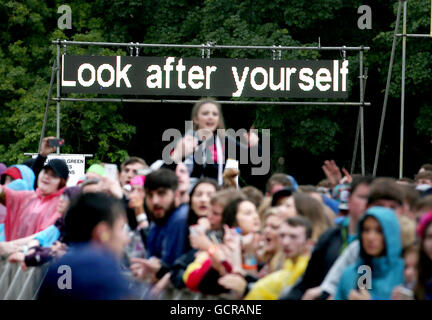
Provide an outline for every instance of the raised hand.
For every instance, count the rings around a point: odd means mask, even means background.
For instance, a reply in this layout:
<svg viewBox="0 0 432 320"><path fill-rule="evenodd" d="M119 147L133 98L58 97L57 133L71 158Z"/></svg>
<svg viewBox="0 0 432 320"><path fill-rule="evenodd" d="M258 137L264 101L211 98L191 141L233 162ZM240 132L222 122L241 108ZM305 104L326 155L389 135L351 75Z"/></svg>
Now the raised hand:
<svg viewBox="0 0 432 320"><path fill-rule="evenodd" d="M49 140L52 139L56 139L56 137L50 136L49 137L45 137L42 141L41 149L40 154L45 157L46 157L50 154L55 152L57 149L57 147L50 147L49 144Z"/></svg>
<svg viewBox="0 0 432 320"><path fill-rule="evenodd" d="M332 187L334 187L339 184L339 183L342 178L342 174L339 168L336 164L334 160L326 160L323 165L322 168L327 178L330 182L332 185Z"/></svg>

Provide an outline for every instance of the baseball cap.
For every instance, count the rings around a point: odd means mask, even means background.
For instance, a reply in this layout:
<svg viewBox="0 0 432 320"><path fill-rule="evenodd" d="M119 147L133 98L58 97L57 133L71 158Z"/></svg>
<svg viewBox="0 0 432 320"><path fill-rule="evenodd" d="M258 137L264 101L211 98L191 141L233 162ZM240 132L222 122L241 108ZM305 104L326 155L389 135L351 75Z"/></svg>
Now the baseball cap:
<svg viewBox="0 0 432 320"><path fill-rule="evenodd" d="M295 193L295 191L293 187L284 187L284 188L280 190L273 194L271 205L271 206L275 206L279 199L281 198L290 196Z"/></svg>
<svg viewBox="0 0 432 320"><path fill-rule="evenodd" d="M43 168L43 169L47 168L51 168L55 173L57 176L66 180L67 180L69 175L69 171L68 167L66 163L63 159L51 159Z"/></svg>

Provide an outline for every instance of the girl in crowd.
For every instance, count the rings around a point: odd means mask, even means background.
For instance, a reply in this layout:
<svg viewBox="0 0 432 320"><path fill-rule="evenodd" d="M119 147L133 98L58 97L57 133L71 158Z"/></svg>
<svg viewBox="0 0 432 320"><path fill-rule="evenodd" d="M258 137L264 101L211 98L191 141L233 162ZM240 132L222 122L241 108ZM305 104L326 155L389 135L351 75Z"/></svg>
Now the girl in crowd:
<svg viewBox="0 0 432 320"><path fill-rule="evenodd" d="M420 246L418 266L418 274L417 283L414 291L416 299L421 300L432 300L432 211L428 213L423 215L420 220L418 226L417 232L420 239Z"/></svg>
<svg viewBox="0 0 432 320"><path fill-rule="evenodd" d="M208 218L211 212L211 205L210 200L219 188L215 179L201 178L192 189L189 198L189 208L187 224L189 241L188 242L188 247L185 253L176 260L169 273L168 273L155 285L150 293L151 297L156 298L169 284L170 280L178 288L184 287L182 278L184 271L189 263L193 262L196 253L198 249L210 247L212 245L212 241L207 236L211 229L211 225Z"/></svg>
<svg viewBox="0 0 432 320"><path fill-rule="evenodd" d="M324 211L324 206L317 200L306 194L300 193L296 193L290 196L285 196L278 198L278 193L283 193L285 190L281 190L273 195L273 199L277 199L274 204L279 208L280 212L281 218L284 219L298 215L306 217L312 223L313 227L312 239L315 243L321 235L333 224Z"/></svg>
<svg viewBox="0 0 432 320"><path fill-rule="evenodd" d="M340 280L335 298L337 300L387 300L391 298L391 294L395 287L404 283L404 262L401 256L402 246L400 226L397 217L393 210L383 207L371 207L367 211L359 223L360 256L356 262L345 269ZM370 268L359 275L358 268L361 266L366 266Z"/></svg>
<svg viewBox="0 0 432 320"><path fill-rule="evenodd" d="M188 220L187 222L188 228L197 224L203 227L205 232L210 230L210 224L208 220L208 217L211 211L211 205L210 200L214 193L218 191L219 188L215 179L204 178L199 180L195 185L191 191L190 196L190 209L188 215Z"/></svg>
<svg viewBox="0 0 432 320"><path fill-rule="evenodd" d="M223 244L219 245L215 245L198 255L194 262L188 266L183 276L184 281L187 287L191 290L209 294L216 294L225 293L230 291L218 283L219 278L232 272L241 272L244 276L253 274L257 267L257 260L248 260L248 255L257 251L256 235L260 228L260 220L255 206L251 201L243 199L236 199L227 205L223 212L224 236Z"/></svg>
<svg viewBox="0 0 432 320"><path fill-rule="evenodd" d="M171 283L177 288L184 288L185 284L183 280L183 276L186 269L195 259L196 255L200 252L206 252L214 243L214 238L221 243L223 238L222 219L222 214L228 203L236 199L245 199L245 196L240 192L234 189L224 189L214 193L209 201L210 205L210 210L207 215L207 218L209 226L209 230L206 234L201 228L194 228L194 234L189 235L190 244L193 249L186 253L176 260L171 270ZM200 181L208 181L204 179ZM196 185L199 186L200 182Z"/></svg>
<svg viewBox="0 0 432 320"><path fill-rule="evenodd" d="M416 242L403 249L403 257L405 265L404 274L404 283L402 286L398 286L393 290L391 300L414 300L414 295L413 290L416 284L418 275L417 268L418 264L419 252L419 246Z"/></svg>
<svg viewBox="0 0 432 320"><path fill-rule="evenodd" d="M100 299L121 299L130 298L127 280L123 277L120 267L120 261L129 240L125 227L127 222L124 204L120 201L102 193L88 193L81 196L72 203L65 217L65 240L69 248L67 253L51 265L40 290L38 299L42 300L73 299L77 300ZM60 266L68 266L73 273L69 280L60 281L58 271ZM60 282L64 287L59 286ZM64 275L67 271L63 270Z"/></svg>
<svg viewBox="0 0 432 320"><path fill-rule="evenodd" d="M14 252L9 257L9 262L14 263L21 263L23 270L30 266L39 266L49 261L63 252L66 248L63 242L64 230L64 216L72 200L80 195L81 189L79 186L73 186L65 189L59 200L57 211L62 215L56 220L55 224L34 235L9 242L5 242L4 244L9 244L16 247Z"/></svg>
<svg viewBox="0 0 432 320"><path fill-rule="evenodd" d="M7 210L7 214L5 218L5 240L9 241L29 236L43 230L54 223L60 216L57 210L58 204L60 197L63 193L69 173L68 167L64 160L58 159L51 159L48 164L44 166L38 177L38 188L34 191L15 191L10 189L6 186L0 186L0 203L6 204Z"/></svg>
<svg viewBox="0 0 432 320"><path fill-rule="evenodd" d="M265 276L270 273L274 272L282 268L284 260L283 252L280 250L279 241L279 231L282 220L280 216L277 208L269 208L264 214L264 225L263 223L261 242L262 242L260 250L257 252L260 266L259 267L258 277L261 278Z"/></svg>
<svg viewBox="0 0 432 320"><path fill-rule="evenodd" d="M240 157L240 149L244 150L250 147L258 147L258 136L253 132L244 135L248 142L248 145L238 144L234 138L225 134L225 125L221 105L213 99L203 99L194 105L192 112L192 128L186 132L185 136L177 143L171 154L171 158L175 163L184 162L188 168L191 179L196 180L203 177L215 178L219 185L223 185L223 173L226 159L230 158L237 158L229 152L236 151L236 157ZM235 150L230 151L229 144L236 146Z"/></svg>

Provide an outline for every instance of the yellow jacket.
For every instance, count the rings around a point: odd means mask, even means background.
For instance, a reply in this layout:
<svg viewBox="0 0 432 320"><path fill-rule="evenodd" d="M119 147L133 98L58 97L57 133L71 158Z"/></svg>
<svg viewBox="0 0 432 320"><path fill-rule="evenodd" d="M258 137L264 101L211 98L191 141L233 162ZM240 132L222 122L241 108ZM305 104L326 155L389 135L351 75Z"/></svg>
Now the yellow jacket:
<svg viewBox="0 0 432 320"><path fill-rule="evenodd" d="M249 293L246 295L245 300L276 300L279 296L283 288L294 284L298 278L302 276L305 271L309 261L310 256L299 256L295 265L291 259L286 259L282 270L274 272L257 281Z"/></svg>

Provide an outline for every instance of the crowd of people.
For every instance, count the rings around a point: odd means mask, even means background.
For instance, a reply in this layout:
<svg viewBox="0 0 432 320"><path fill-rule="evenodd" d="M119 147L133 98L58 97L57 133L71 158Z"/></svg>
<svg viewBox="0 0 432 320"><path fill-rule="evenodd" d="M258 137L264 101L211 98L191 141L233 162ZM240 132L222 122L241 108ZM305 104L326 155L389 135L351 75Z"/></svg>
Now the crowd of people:
<svg viewBox="0 0 432 320"><path fill-rule="evenodd" d="M49 263L49 268L39 292L38 299L133 299L141 296L133 284L144 284L149 287L147 298L156 300L168 287L233 299L266 300L432 300L432 164L423 165L414 179L350 175L345 169L341 170L334 161L324 161L322 180L318 176L316 185L300 185L301 177L293 177L285 173L275 173L262 185L240 185L238 177L248 170L247 164L238 168L226 168L228 143L235 143L237 151L260 148L259 137L252 132L245 134L243 142L224 136L219 129L225 129L221 107L215 100L203 99L192 110L193 126L169 153L172 161L160 160L150 166L140 157L130 157L124 160L116 178L108 175L105 163L92 164L76 186L67 187L68 167L63 160L55 159L46 162L48 155L57 149L49 145L50 137L44 138L39 156L22 164L7 166L0 164L0 255L7 256L10 263L19 263L23 269ZM71 285L65 289L59 283L61 265L72 269Z"/></svg>

